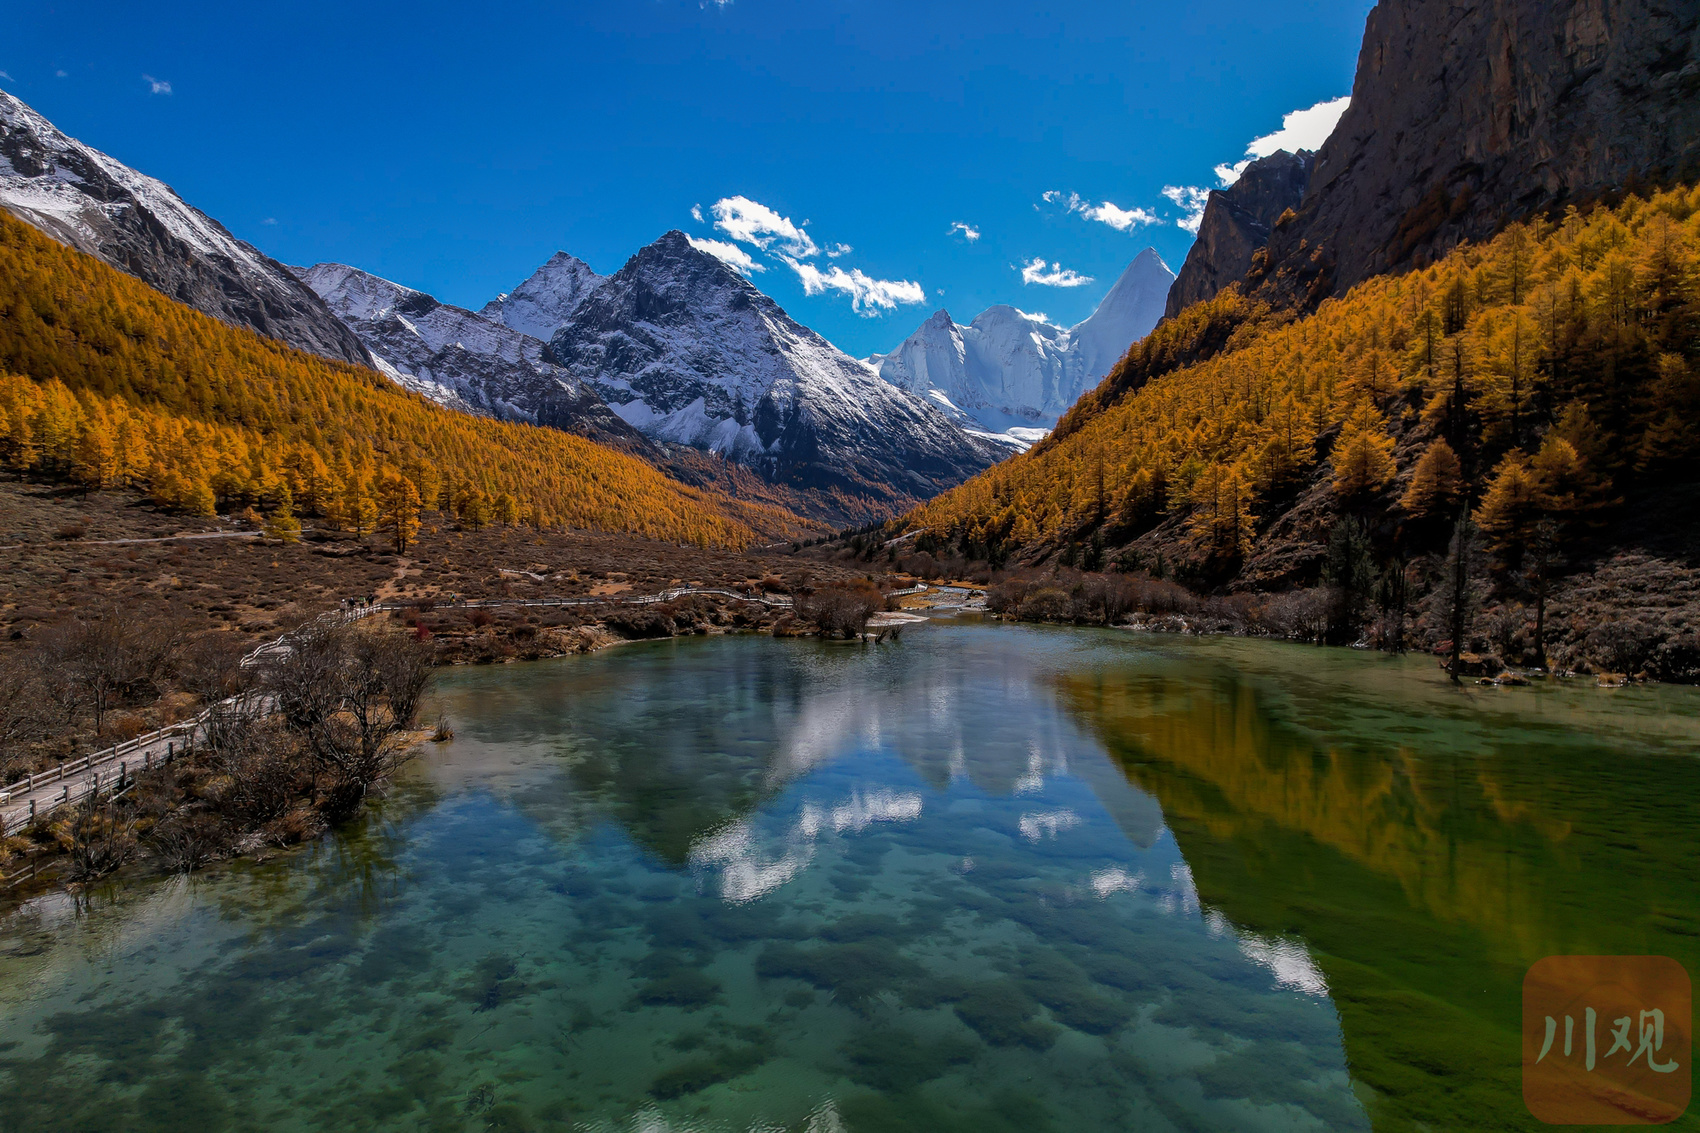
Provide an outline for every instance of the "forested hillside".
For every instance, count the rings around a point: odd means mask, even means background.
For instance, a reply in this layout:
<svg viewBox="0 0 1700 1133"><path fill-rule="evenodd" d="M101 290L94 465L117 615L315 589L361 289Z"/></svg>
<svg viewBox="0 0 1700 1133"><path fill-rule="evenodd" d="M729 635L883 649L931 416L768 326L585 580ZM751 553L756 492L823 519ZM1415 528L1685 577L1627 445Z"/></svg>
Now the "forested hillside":
<svg viewBox="0 0 1700 1133"><path fill-rule="evenodd" d="M1354 552L1386 566L1445 549L1461 514L1473 519L1497 586L1542 588L1562 557L1599 550L1602 533L1687 499L1700 455L1700 295L1700 189L1686 188L1504 230L1488 243L1465 247L1422 271L1372 279L1296 322L1230 290L1159 326L1062 424L1051 440L917 509L904 520L922 548L949 547L992 562L1043 560L1169 568L1195 584L1277 589L1314 583L1323 572L1328 541L1350 520Z"/></svg>
<svg viewBox="0 0 1700 1133"><path fill-rule="evenodd" d="M21 222L0 213L0 462L20 472L75 481L89 489L124 487L144 490L163 506L201 514L247 506L319 514L333 525L369 529L378 521L403 538L421 508L437 508L474 523L517 522L621 532L700 545L744 545L755 533L788 534L799 527L788 514L680 485L639 460L555 430L460 415L392 385L373 372L308 355L191 310L86 255L63 247Z"/></svg>

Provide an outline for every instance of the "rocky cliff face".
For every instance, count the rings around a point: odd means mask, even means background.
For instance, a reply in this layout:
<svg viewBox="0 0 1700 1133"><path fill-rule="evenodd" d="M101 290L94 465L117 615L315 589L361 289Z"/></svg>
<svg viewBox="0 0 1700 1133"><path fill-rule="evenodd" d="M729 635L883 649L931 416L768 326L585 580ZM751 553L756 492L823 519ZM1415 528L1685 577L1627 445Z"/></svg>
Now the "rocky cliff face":
<svg viewBox="0 0 1700 1133"><path fill-rule="evenodd" d="M372 364L358 338L331 313L322 300L279 263L232 236L221 224L184 202L171 188L65 135L33 110L10 95L0 91L0 206L62 243L95 256L197 310L326 358L367 366Z"/></svg>
<svg viewBox="0 0 1700 1133"><path fill-rule="evenodd" d="M1210 298L1223 288L1244 278L1251 266L1254 254L1268 243L1274 226L1286 210L1300 207L1311 178L1315 156L1306 150L1296 154L1278 151L1247 166L1232 186L1210 192L1196 239L1167 296L1164 316L1173 316L1191 304Z"/></svg>
<svg viewBox="0 0 1700 1133"><path fill-rule="evenodd" d="M1462 241L1488 236L1504 221L1657 179L1700 176L1700 4L1636 0L1383 0L1368 16L1350 107L1318 154L1309 189L1295 222L1272 235L1267 259L1250 281L1259 292L1288 303L1313 303L1373 275L1429 262Z"/></svg>
<svg viewBox="0 0 1700 1133"><path fill-rule="evenodd" d="M743 464L773 483L811 493L823 515L834 514L834 495L874 503L890 511L935 494L993 463L1005 450L972 436L920 399L886 384L867 363L851 358L799 323L729 266L691 246L685 234L672 231L645 248L588 295L549 344L549 357L577 379L596 389L617 414L655 442L687 445Z"/></svg>
<svg viewBox="0 0 1700 1133"><path fill-rule="evenodd" d="M554 427L644 455L651 447L590 389L544 357L544 344L539 340L428 295L349 266L329 263L299 270L300 278L322 297L334 313L358 334L381 370L402 385L455 410Z"/></svg>

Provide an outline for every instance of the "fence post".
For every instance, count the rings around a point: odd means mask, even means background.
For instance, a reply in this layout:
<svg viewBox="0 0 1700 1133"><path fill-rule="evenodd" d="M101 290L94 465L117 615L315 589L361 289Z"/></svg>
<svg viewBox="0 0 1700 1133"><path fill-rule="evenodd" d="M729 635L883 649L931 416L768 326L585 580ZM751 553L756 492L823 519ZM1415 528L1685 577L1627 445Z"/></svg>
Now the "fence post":
<svg viewBox="0 0 1700 1133"><path fill-rule="evenodd" d="M29 799L29 820L32 824L36 820L37 810L37 806L36 799Z"/></svg>

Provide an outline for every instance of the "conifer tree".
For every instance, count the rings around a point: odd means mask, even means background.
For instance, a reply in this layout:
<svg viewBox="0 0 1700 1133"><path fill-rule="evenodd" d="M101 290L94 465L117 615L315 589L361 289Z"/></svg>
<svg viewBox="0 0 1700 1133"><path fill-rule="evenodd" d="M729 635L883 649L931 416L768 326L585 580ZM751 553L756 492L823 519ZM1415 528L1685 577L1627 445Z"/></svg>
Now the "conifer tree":
<svg viewBox="0 0 1700 1133"><path fill-rule="evenodd" d="M1333 451L1332 460L1334 471L1333 488L1336 498L1345 503L1355 502L1380 492L1393 477L1396 469L1392 455L1394 441L1386 432L1382 415L1367 401L1359 404L1343 425Z"/></svg>
<svg viewBox="0 0 1700 1133"><path fill-rule="evenodd" d="M1443 438L1438 438L1426 448L1414 467L1410 482L1400 502L1402 508L1413 517L1423 518L1435 512L1450 511L1459 500L1462 487L1462 468L1456 454Z"/></svg>
<svg viewBox="0 0 1700 1133"><path fill-rule="evenodd" d="M337 499L334 520L339 527L350 532L358 539L363 539L366 533L373 530L377 521L377 507L369 494L368 485L362 477L352 472L346 479L341 492Z"/></svg>
<svg viewBox="0 0 1700 1133"><path fill-rule="evenodd" d="M82 487L85 497L90 490L98 490L116 483L118 476L118 463L115 447L106 423L96 420L86 424L78 441L72 464L72 478Z"/></svg>
<svg viewBox="0 0 1700 1133"><path fill-rule="evenodd" d="M293 511L293 494L285 484L281 491L278 504L267 520L264 530L265 539L273 539L285 544L292 544L299 541L301 526Z"/></svg>
<svg viewBox="0 0 1700 1133"><path fill-rule="evenodd" d="M404 554L418 533L421 502L416 486L409 480L393 470L386 470L378 485L377 496L378 521L381 529L390 536L397 554Z"/></svg>

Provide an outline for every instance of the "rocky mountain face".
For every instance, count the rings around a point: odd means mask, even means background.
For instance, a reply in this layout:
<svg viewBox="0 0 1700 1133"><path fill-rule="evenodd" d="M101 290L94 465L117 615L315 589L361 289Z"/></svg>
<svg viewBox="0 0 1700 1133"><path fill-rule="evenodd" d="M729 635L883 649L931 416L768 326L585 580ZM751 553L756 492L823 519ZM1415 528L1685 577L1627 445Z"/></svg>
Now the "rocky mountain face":
<svg viewBox="0 0 1700 1133"><path fill-rule="evenodd" d="M1645 0L1383 0L1368 15L1350 106L1316 157L1314 173L1295 222L1272 234L1266 261L1249 281L1260 292L1285 303L1313 303L1377 274L1428 263L1462 241L1489 236L1502 222L1653 181L1700 176L1700 5Z"/></svg>
<svg viewBox="0 0 1700 1133"><path fill-rule="evenodd" d="M431 296L345 265L327 263L296 271L299 276L360 339L381 371L402 385L453 409L554 427L631 451L648 449L642 437L609 409L596 393L544 357L544 342L464 309L441 303Z"/></svg>
<svg viewBox="0 0 1700 1133"><path fill-rule="evenodd" d="M1007 450L975 437L918 398L882 381L869 364L851 358L793 319L728 265L692 247L683 233L673 231L646 247L582 300L569 321L549 342L548 356L574 378L595 389L620 417L654 441L690 446L752 468L770 482L814 494L824 513L853 514L868 504L889 511L930 496L988 466ZM848 508L831 503L834 498L862 502Z"/></svg>
<svg viewBox="0 0 1700 1133"><path fill-rule="evenodd" d="M332 314L321 299L283 266L230 234L221 224L184 202L171 188L65 135L32 109L5 92L0 92L0 206L62 243L99 258L190 307L323 357L365 366L372 364L358 337Z"/></svg>
<svg viewBox="0 0 1700 1133"><path fill-rule="evenodd" d="M546 342L566 324L584 300L604 279L582 261L565 252L558 251L535 272L511 292L494 298L478 312L481 316Z"/></svg>
<svg viewBox="0 0 1700 1133"><path fill-rule="evenodd" d="M1307 150L1295 154L1282 150L1250 163L1231 187L1210 191L1194 244L1167 295L1164 314L1171 317L1192 304L1212 297L1221 289L1244 278L1251 267L1254 254L1268 243L1273 229L1286 210L1300 207L1314 167L1314 155Z"/></svg>
<svg viewBox="0 0 1700 1133"><path fill-rule="evenodd" d="M1007 305L992 306L965 326L956 324L945 310L938 311L893 352L869 359L887 382L927 400L968 427L1020 451L1042 437L1087 389L1091 389L1114 365L1131 344L1149 332L1162 315L1165 298L1175 277L1153 249L1147 248L1130 264L1090 317L1066 329Z"/></svg>

